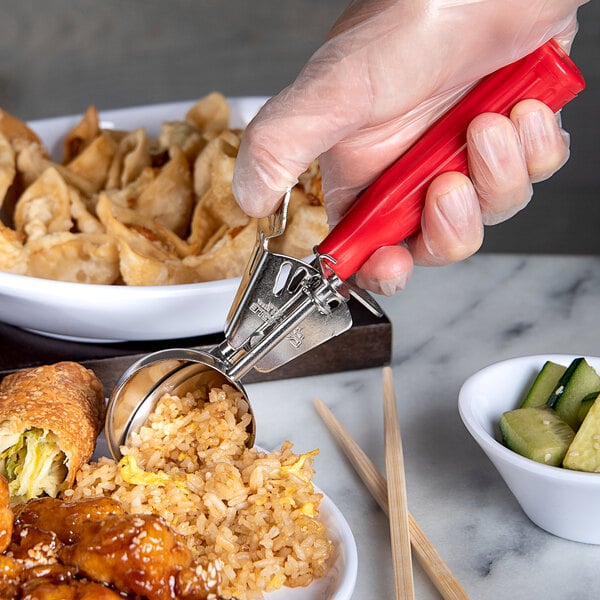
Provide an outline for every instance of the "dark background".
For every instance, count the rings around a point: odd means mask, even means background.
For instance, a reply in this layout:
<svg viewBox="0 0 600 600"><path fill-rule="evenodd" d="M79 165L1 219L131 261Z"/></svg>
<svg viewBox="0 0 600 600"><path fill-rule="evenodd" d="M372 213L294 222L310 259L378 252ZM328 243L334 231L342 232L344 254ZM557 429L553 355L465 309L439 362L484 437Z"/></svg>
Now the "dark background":
<svg viewBox="0 0 600 600"><path fill-rule="evenodd" d="M26 120L80 113L92 102L101 110L153 103L195 99L215 89L231 96L272 95L288 84L322 40L348 0L35 0L23 2L0 0L0 106ZM493 252L518 252L600 254L600 155L598 109L600 102L600 2L592 0L579 11L580 30L571 53L587 80L587 90L563 110L563 127L571 133L572 150L570 162L549 181L535 185L535 201L509 222L487 229L483 250Z"/></svg>

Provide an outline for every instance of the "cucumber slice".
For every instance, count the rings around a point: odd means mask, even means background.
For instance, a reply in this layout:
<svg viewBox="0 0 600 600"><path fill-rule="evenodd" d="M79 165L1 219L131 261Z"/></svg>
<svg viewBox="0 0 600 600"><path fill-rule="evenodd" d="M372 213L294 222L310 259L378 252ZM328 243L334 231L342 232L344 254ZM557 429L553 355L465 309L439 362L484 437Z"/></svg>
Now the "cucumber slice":
<svg viewBox="0 0 600 600"><path fill-rule="evenodd" d="M584 358L577 358L572 361L559 381L555 389L549 398L547 404L550 408L554 408L559 416L574 429L578 426L578 414L581 401L586 395L596 390L600 389L600 377Z"/></svg>
<svg viewBox="0 0 600 600"><path fill-rule="evenodd" d="M566 454L564 459L563 466L568 469L591 472L600 472L600 400L596 399L589 410Z"/></svg>
<svg viewBox="0 0 600 600"><path fill-rule="evenodd" d="M546 361L539 372L524 398L520 407L535 406L543 406L547 403L548 399L556 388L559 380L567 369L566 366L550 361Z"/></svg>
<svg viewBox="0 0 600 600"><path fill-rule="evenodd" d="M569 381L575 371L584 360L582 357L573 360L567 368L564 373L558 381L554 389L549 396L546 405L554 410L560 397L563 393L566 385Z"/></svg>
<svg viewBox="0 0 600 600"><path fill-rule="evenodd" d="M583 422L595 400L600 394L600 389L587 395L583 398L580 404L578 411L578 418L579 426Z"/></svg>
<svg viewBox="0 0 600 600"><path fill-rule="evenodd" d="M526 407L512 410L504 413L499 424L506 446L521 455L538 462L554 466L560 465L574 437L574 433L571 427L567 424L553 411L546 407Z"/></svg>

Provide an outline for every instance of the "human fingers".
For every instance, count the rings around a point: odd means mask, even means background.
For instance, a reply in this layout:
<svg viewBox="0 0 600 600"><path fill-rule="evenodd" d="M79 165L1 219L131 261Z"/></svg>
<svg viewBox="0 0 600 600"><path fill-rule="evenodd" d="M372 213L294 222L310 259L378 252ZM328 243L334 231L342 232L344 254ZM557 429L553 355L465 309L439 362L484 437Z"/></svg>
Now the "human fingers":
<svg viewBox="0 0 600 600"><path fill-rule="evenodd" d="M421 230L408 240L408 245L416 264L434 266L444 265L463 260L476 252L482 244L484 231L479 199L472 183L466 175L458 172L446 172L435 178L430 184L427 190L421 222Z"/></svg>
<svg viewBox="0 0 600 600"><path fill-rule="evenodd" d="M406 286L410 279L414 264L434 266L448 264L462 260L474 254L480 247L483 240L483 227L478 197L471 182L465 175L455 172L447 172L434 179L428 189L424 206L421 231L413 236L404 244L379 248L365 263L356 274L356 281L358 285L372 292L388 295L392 295Z"/></svg>
<svg viewBox="0 0 600 600"><path fill-rule="evenodd" d="M547 106L540 102L533 100L526 100L517 104L511 112L510 118L516 128L518 137L522 147L530 179L534 183L547 179L565 164L569 157L569 135L559 125L559 115L555 115Z"/></svg>
<svg viewBox="0 0 600 600"><path fill-rule="evenodd" d="M481 1L432 3L425 0L362 0L354 3L333 28L325 43L316 51L291 85L271 100L247 128L239 151L234 174L234 192L242 208L252 216L264 216L273 210L283 193L315 158L344 147L352 153L365 138L392 125L395 142L391 147L380 142L377 151L388 150L379 161L365 161L365 154L356 154L347 162L342 151L331 164L342 165L340 173L352 173L351 181L332 176L328 168L324 168L327 204L344 207L355 193L386 167L394 150L401 153L449 100L448 96L496 69L523 56L554 35L564 34L562 42L568 45L576 25L576 9L582 0L536 0L514 3L514 10L499 14L494 3ZM360 177L355 174L360 166ZM431 45L431 39L440 41Z"/></svg>
<svg viewBox="0 0 600 600"><path fill-rule="evenodd" d="M504 221L526 206L533 194L531 183L546 179L563 166L569 156L569 136L561 128L555 116L547 106L535 100L525 100L516 105L508 118L495 114L487 113L475 118L468 127L467 135L469 164L471 176L480 199L484 224L491 225Z"/></svg>
<svg viewBox="0 0 600 600"><path fill-rule="evenodd" d="M356 284L362 288L374 293L390 296L405 288L410 279L414 264L412 255L408 249L402 245L381 247L372 254L358 271L355 277Z"/></svg>
<svg viewBox="0 0 600 600"><path fill-rule="evenodd" d="M552 111L542 103L530 99L517 104L511 113L511 119L492 114L482 115L473 122L470 134L479 137L471 151L471 173L474 177L475 184L465 175L453 172L443 173L432 181L428 189L424 206L421 231L410 239L408 246L417 265L443 265L462 260L477 252L483 240L483 222L499 222L525 205L531 196L531 182L550 177L568 158L568 137L561 129ZM367 288L378 293L385 293L403 288L407 281L405 262L400 269L394 263L395 254L390 253L380 256L364 265L357 280Z"/></svg>
<svg viewBox="0 0 600 600"><path fill-rule="evenodd" d="M487 225L492 225L503 221L511 217L527 205L532 195L532 187L523 150L515 126L509 118L495 113L484 113L474 118L467 130L467 151L470 175L480 200L483 222Z"/></svg>

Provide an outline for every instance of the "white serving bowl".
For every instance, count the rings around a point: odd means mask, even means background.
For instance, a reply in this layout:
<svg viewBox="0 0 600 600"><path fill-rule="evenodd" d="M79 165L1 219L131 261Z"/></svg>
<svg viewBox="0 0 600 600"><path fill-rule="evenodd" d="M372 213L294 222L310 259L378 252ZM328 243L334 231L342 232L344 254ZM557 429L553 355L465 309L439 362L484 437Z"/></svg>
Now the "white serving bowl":
<svg viewBox="0 0 600 600"><path fill-rule="evenodd" d="M229 309L239 284L239 278L188 284L157 286L133 286L99 285L56 281L0 272L0 321L45 335L82 342L106 342L180 339L222 332ZM130 130L139 127L145 127L149 135L157 136L162 122L180 119L195 101L175 102L102 111L100 115L102 128ZM65 134L81 120L81 114L33 121L28 124L37 133L56 160L60 160ZM244 127L266 101L264 97L228 98L231 114L231 127Z"/></svg>
<svg viewBox="0 0 600 600"><path fill-rule="evenodd" d="M539 527L561 538L592 544L600 544L600 473L585 473L541 464L521 456L503 445L498 425L503 412L517 408L525 392L547 359L567 366L576 356L569 355L535 355L511 359L493 364L472 375L463 385L459 394L459 412L465 426L495 466L527 516ZM590 365L600 372L600 357L585 357Z"/></svg>

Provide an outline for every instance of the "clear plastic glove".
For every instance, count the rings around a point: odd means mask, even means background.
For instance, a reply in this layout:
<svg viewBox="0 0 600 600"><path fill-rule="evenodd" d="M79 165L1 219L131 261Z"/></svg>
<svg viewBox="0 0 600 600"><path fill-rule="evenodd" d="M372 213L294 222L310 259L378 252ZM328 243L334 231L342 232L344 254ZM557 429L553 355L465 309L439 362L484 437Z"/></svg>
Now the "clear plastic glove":
<svg viewBox="0 0 600 600"><path fill-rule="evenodd" d="M353 2L333 27L324 45L314 54L293 83L266 104L246 130L237 159L233 183L235 195L243 210L256 217L272 213L284 193L315 158L319 156L329 225L334 226L360 192L409 147L465 90L485 75L524 56L554 37L568 50L577 29L576 10L585 0L361 0ZM536 100L517 103L509 118L491 113L479 115L470 125L467 133L470 176L448 172L435 178L428 189L420 231L398 246L379 248L356 274L357 283L370 291L391 295L406 285L414 264L443 265L466 258L478 250L483 240L483 226L499 223L525 207L532 195L532 183L548 178L566 162L569 154L569 138L550 109Z"/></svg>

